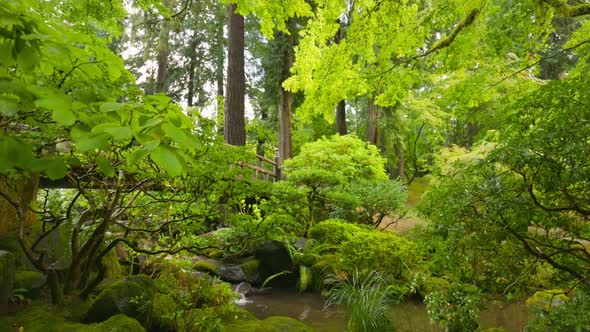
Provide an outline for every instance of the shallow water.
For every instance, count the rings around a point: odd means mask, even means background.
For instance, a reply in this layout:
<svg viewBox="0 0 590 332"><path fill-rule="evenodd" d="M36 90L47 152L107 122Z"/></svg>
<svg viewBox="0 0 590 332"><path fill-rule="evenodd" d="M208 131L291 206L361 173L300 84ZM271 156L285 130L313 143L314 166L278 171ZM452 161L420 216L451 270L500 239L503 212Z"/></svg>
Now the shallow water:
<svg viewBox="0 0 590 332"><path fill-rule="evenodd" d="M300 294L295 292L282 290L273 290L269 293L248 297L249 302L243 303L242 307L253 313L257 317L262 319L271 316L288 316L299 320L311 326L320 332L339 332L345 330L346 323L344 310L340 309L323 310L324 302L320 295L316 293L306 293ZM526 306L521 302L502 303L490 304L480 314L479 323L484 328L501 327L510 332L518 332L523 330L530 317L527 312ZM443 331L430 322L424 304L410 301L405 303L393 306L387 316L393 321L397 331L404 332L434 332Z"/></svg>

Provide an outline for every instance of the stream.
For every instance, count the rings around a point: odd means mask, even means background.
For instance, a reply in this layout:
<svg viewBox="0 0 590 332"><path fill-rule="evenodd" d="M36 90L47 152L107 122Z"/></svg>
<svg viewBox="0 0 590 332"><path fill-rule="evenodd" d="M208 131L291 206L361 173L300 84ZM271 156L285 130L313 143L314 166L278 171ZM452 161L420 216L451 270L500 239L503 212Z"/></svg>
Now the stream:
<svg viewBox="0 0 590 332"><path fill-rule="evenodd" d="M346 322L344 309L340 308L323 311L324 301L318 293L306 293L300 294L294 291L273 289L272 291L264 294L259 294L244 298L238 303L244 308L260 319L275 315L292 317L301 321L321 332L338 332L345 331ZM523 301L516 302L494 303L489 305L480 312L479 321L482 328L500 327L510 332L522 332L530 317ZM387 316L393 321L396 331L407 332L438 332L443 330L432 324L428 318L425 304L413 301L392 306Z"/></svg>

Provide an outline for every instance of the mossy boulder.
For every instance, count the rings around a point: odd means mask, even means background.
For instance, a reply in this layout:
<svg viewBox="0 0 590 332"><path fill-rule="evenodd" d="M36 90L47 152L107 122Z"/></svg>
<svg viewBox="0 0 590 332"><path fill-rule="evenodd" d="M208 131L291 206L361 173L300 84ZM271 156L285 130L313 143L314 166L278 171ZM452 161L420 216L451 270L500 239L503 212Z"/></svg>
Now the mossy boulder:
<svg viewBox="0 0 590 332"><path fill-rule="evenodd" d="M0 250L0 313L4 311L4 310L8 304L8 301L11 295L15 277L15 258L13 254L7 251Z"/></svg>
<svg viewBox="0 0 590 332"><path fill-rule="evenodd" d="M30 332L145 332L145 330L138 321L122 314L116 315L101 323L88 325L83 323L67 321L63 316L59 308L47 305L35 305L12 316L0 316L0 329L3 331L11 331L7 328L13 327L16 332L21 326L23 331Z"/></svg>
<svg viewBox="0 0 590 332"><path fill-rule="evenodd" d="M138 321L123 314L118 314L113 316L107 320L101 323L96 325L93 331L98 332L145 332L145 330L142 326Z"/></svg>
<svg viewBox="0 0 590 332"><path fill-rule="evenodd" d="M211 274L219 276L220 279L231 283L238 283L244 281L255 283L259 280L259 272L260 262L255 259L249 258L241 262L226 262L207 258L203 258L194 264L194 268L198 271L207 272Z"/></svg>
<svg viewBox="0 0 590 332"><path fill-rule="evenodd" d="M35 297L39 295L41 289L45 284L47 279L45 275L39 272L35 271L25 271L17 271L15 274L14 289L27 290L28 296Z"/></svg>
<svg viewBox="0 0 590 332"><path fill-rule="evenodd" d="M241 264L241 267L246 277L248 282L254 283L258 281L260 277L260 261L256 259L252 258L245 261Z"/></svg>
<svg viewBox="0 0 590 332"><path fill-rule="evenodd" d="M172 332L176 331L176 326L174 317L176 312L178 308L176 303L171 296L166 294L156 293L153 302L153 318L150 330L154 331L163 332Z"/></svg>
<svg viewBox="0 0 590 332"><path fill-rule="evenodd" d="M568 303L571 299L565 295L565 291L560 289L554 289L552 290L546 290L537 292L526 300L526 304L529 309L536 312L543 311L549 311L553 307L559 306Z"/></svg>
<svg viewBox="0 0 590 332"><path fill-rule="evenodd" d="M287 249L282 242L274 240L268 240L255 249L255 257L260 263L260 274L261 280L265 280L269 277L285 271L293 271L294 267ZM296 282L296 274L286 274L286 275L272 280L269 284L271 286L293 286Z"/></svg>
<svg viewBox="0 0 590 332"><path fill-rule="evenodd" d="M274 316L261 320L255 320L237 321L230 324L226 325L226 331L256 332L313 332L314 330L298 320L292 318L279 316Z"/></svg>
<svg viewBox="0 0 590 332"><path fill-rule="evenodd" d="M138 320L144 326L149 326L151 322L154 297L156 293L156 287L152 279L146 276L133 276L115 282L109 285L102 290L93 302L85 316L84 322L88 323L104 321L111 317L121 313Z"/></svg>

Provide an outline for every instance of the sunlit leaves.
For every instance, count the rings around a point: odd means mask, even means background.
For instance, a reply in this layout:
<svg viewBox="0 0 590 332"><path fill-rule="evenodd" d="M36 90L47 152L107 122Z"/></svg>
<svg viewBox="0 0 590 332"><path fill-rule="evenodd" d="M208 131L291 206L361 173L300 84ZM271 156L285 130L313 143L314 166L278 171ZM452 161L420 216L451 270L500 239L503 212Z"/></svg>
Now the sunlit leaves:
<svg viewBox="0 0 590 332"><path fill-rule="evenodd" d="M168 146L160 144L158 147L153 150L150 154L151 159L160 167L166 171L171 177L176 177L182 174L185 169L185 162L183 158L171 148Z"/></svg>

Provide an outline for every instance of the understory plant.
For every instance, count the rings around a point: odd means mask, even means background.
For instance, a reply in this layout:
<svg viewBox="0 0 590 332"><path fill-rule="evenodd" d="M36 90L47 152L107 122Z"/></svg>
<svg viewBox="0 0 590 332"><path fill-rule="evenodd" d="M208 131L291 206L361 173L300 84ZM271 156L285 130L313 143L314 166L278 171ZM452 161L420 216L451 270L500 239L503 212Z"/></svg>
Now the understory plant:
<svg viewBox="0 0 590 332"><path fill-rule="evenodd" d="M456 283L452 283L448 288L444 288L434 291L426 296L424 300L427 306L428 316L438 325L444 328L449 332L463 332L474 331L478 329L477 319L481 303L480 292L475 286L468 284Z"/></svg>
<svg viewBox="0 0 590 332"><path fill-rule="evenodd" d="M388 289L382 276L376 272L364 273L356 269L352 274L343 278L333 275L326 279L326 285L330 287L326 304L326 308L336 305L345 305L347 312L347 330L352 332L371 331L393 331L391 323L385 315L387 309L391 303L391 298L388 294Z"/></svg>

